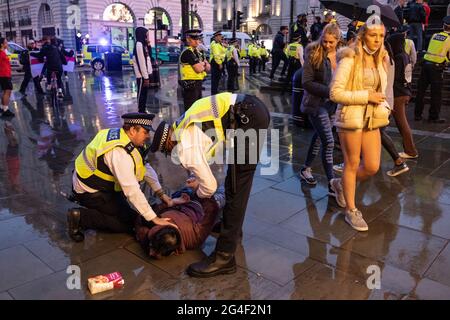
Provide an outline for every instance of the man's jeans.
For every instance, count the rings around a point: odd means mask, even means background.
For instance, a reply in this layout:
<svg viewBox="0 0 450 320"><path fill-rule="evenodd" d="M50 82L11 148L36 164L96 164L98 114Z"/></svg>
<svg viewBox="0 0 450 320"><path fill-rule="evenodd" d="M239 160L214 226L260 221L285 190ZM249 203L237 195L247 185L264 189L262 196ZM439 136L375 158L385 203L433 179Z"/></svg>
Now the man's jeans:
<svg viewBox="0 0 450 320"><path fill-rule="evenodd" d="M423 34L423 30L422 23L412 23L409 25L410 29L410 35L416 47L417 52L423 51L422 50Z"/></svg>

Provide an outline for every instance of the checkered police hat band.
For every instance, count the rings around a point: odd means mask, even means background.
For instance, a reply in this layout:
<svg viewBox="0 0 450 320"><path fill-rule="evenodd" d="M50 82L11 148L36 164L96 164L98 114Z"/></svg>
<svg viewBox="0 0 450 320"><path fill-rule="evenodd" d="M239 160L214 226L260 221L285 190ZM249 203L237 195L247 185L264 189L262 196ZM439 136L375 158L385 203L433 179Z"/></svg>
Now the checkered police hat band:
<svg viewBox="0 0 450 320"><path fill-rule="evenodd" d="M148 119L127 119L123 122L126 124L132 124L137 125L150 126L152 125L152 121Z"/></svg>
<svg viewBox="0 0 450 320"><path fill-rule="evenodd" d="M167 124L165 124L163 133L161 137L159 148L162 151L164 151L165 147L165 143L168 137L169 125Z"/></svg>

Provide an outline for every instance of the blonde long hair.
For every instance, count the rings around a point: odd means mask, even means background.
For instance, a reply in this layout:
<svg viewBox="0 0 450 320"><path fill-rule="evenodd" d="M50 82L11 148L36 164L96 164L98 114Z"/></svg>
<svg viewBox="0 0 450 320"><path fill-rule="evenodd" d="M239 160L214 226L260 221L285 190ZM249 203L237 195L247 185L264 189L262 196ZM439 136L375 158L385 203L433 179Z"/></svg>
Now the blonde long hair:
<svg viewBox="0 0 450 320"><path fill-rule="evenodd" d="M354 83L358 86L362 86L363 84L364 52L365 52L363 48L364 42L364 38L366 34L370 27L366 24L365 24L359 28L358 33L356 39L350 46L355 52L354 66L353 70L359 70L362 72L354 72L353 79ZM388 53L384 46L384 41L383 39L381 46L374 55L375 64L378 69L382 65L386 71L386 67L384 64L384 60ZM381 21L380 24L374 26L385 26Z"/></svg>
<svg viewBox="0 0 450 320"><path fill-rule="evenodd" d="M323 42L324 35L329 34L335 37L338 43L336 50L341 42L341 32L339 26L335 23L328 23L324 28L319 39L313 42L306 47L306 54L307 58L313 67L315 69L319 69L325 57L325 51L322 45L322 40Z"/></svg>

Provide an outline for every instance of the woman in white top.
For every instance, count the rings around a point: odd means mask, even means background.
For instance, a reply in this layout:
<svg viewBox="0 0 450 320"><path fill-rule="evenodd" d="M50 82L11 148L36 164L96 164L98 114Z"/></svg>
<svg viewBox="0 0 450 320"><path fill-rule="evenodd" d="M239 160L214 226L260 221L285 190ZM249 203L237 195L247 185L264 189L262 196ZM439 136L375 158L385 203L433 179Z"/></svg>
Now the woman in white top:
<svg viewBox="0 0 450 320"><path fill-rule="evenodd" d="M380 24L364 25L360 28L355 42L349 47L342 49L338 52L338 66L330 90L330 99L339 104L336 113L336 124L344 157L344 167L342 179L343 188L346 205L345 220L355 229L359 231L367 231L368 227L361 214L355 205L356 180L364 180L375 174L379 170L381 151L380 129L372 127L373 116L369 111L375 108L382 108L386 101L386 89L388 84L387 73L388 56L383 44L385 36L385 26ZM355 124L355 119L360 122L361 129L348 129ZM360 114L358 110L362 110L362 116L354 117Z"/></svg>
<svg viewBox="0 0 450 320"><path fill-rule="evenodd" d="M146 105L148 89L150 82L149 77L152 73L152 66L150 56L148 49L148 30L143 27L138 27L135 31L135 40L136 38L133 54L133 66L137 82L138 94L137 93L138 107L138 112L146 112Z"/></svg>

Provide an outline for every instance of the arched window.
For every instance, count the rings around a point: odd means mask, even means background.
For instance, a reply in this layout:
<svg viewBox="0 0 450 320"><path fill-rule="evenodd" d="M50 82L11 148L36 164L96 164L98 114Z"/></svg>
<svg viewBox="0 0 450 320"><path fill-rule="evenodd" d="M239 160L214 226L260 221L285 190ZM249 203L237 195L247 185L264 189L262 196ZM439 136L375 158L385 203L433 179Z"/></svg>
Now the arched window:
<svg viewBox="0 0 450 320"><path fill-rule="evenodd" d="M39 12L39 16L40 24L43 25L49 25L53 24L53 16L52 11L49 5L44 3L44 4L41 5Z"/></svg>
<svg viewBox="0 0 450 320"><path fill-rule="evenodd" d="M262 24L258 26L256 30L257 31L259 35L268 35L272 34L272 30L270 26L267 24Z"/></svg>
<svg viewBox="0 0 450 320"><path fill-rule="evenodd" d="M134 21L133 14L131 10L125 5L121 3L116 3L109 5L104 11L103 16L103 20L106 21L111 21L127 23L133 23Z"/></svg>
<svg viewBox="0 0 450 320"><path fill-rule="evenodd" d="M146 14L144 18L145 20L145 25L150 27L154 25L154 21L155 15L156 14L157 23L167 26L166 28L170 30L171 28L171 19L169 15L164 9L160 8L151 8ZM157 21L159 20L160 22Z"/></svg>

